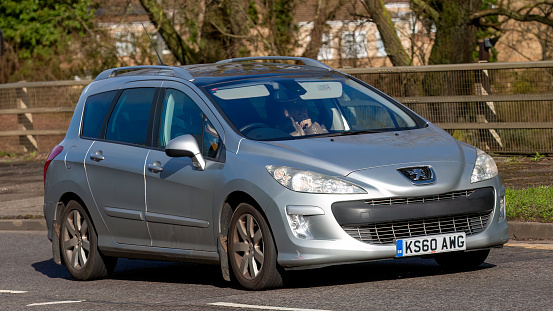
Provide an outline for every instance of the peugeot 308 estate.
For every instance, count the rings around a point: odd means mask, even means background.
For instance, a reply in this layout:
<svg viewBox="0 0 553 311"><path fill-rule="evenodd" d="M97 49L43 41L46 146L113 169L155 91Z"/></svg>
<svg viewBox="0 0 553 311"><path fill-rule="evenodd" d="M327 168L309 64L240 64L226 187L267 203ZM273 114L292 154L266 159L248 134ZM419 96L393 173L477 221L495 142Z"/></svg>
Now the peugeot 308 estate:
<svg viewBox="0 0 553 311"><path fill-rule="evenodd" d="M249 290L281 287L287 270L356 262L414 256L433 257L439 265L450 268L463 268L480 265L487 257L490 249L508 242L504 192L494 160L483 151L453 138L447 133L372 86L311 59L283 57L262 57L226 60L217 63L177 67L147 66L117 68L104 71L82 92L64 140L53 149L45 165L45 192L44 209L55 262L65 265L74 278L83 280L107 277L114 269L118 257L219 264L226 280L234 279ZM294 60L296 64L278 63L277 59Z"/></svg>

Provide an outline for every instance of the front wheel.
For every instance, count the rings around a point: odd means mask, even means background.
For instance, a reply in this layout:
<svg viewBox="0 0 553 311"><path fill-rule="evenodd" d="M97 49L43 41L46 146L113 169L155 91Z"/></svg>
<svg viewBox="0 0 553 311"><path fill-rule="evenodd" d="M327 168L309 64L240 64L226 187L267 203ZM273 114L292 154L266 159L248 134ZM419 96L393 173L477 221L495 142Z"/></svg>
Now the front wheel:
<svg viewBox="0 0 553 311"><path fill-rule="evenodd" d="M111 274L115 268L117 262L117 258L104 256L98 251L97 236L95 230L88 215L82 206L77 201L70 201L67 205L62 217L60 243L60 247L65 265L70 273L75 279L82 280L86 280L104 278Z"/></svg>
<svg viewBox="0 0 553 311"><path fill-rule="evenodd" d="M442 267L446 269L456 270L460 270L465 269L474 268L482 264L486 259L489 254L490 250L488 249L486 250L481 250L469 252L454 252L442 254L435 257L434 256L434 260Z"/></svg>
<svg viewBox="0 0 553 311"><path fill-rule="evenodd" d="M283 285L283 281L285 272L276 262L277 254L272 235L268 225L263 216L252 205L245 203L241 203L237 208L234 213L230 223L229 242L229 257L233 273L238 282L244 287L251 290L259 290L279 287Z"/></svg>

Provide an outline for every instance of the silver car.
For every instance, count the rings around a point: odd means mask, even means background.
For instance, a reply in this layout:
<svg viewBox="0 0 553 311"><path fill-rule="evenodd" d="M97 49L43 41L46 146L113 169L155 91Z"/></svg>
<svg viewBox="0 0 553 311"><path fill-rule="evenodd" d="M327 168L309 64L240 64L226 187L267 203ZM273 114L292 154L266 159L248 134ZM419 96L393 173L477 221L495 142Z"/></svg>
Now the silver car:
<svg viewBox="0 0 553 311"><path fill-rule="evenodd" d="M494 160L483 151L454 139L447 133L383 93L361 81L311 59L282 57L263 57L227 60L212 64L176 67L160 66L125 67L106 70L85 88L77 104L65 139L53 149L45 165L45 192L44 209L55 262L65 265L74 278L84 280L106 277L114 270L118 257L220 264L224 280L234 279L246 288L257 290L282 286L287 270L410 256L432 257L443 267L456 269L477 266L484 262L491 248L500 246L508 241L504 190ZM274 63L276 59L295 60L303 65Z"/></svg>

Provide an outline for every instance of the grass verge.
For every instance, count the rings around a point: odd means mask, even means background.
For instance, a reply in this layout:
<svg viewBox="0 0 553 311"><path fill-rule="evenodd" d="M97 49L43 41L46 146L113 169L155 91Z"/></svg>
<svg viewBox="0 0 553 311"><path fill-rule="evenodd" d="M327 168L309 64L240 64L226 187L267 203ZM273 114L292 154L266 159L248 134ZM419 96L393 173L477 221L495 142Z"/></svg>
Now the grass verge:
<svg viewBox="0 0 553 311"><path fill-rule="evenodd" d="M553 187L547 186L541 186L533 188L529 188L517 190L509 188L506 188L507 220L524 221L547 222L553 222Z"/></svg>

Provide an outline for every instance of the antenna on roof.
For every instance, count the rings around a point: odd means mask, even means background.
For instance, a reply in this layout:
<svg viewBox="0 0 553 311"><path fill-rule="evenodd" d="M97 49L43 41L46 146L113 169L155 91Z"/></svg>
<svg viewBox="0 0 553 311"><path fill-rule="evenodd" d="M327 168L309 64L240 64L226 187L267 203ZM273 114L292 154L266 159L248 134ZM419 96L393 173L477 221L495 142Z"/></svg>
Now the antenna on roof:
<svg viewBox="0 0 553 311"><path fill-rule="evenodd" d="M154 47L154 51L155 51L159 61L160 65L167 66L162 60L162 59L159 54L156 48ZM154 46L152 39L151 38L143 23L141 23L147 35L152 46Z"/></svg>

